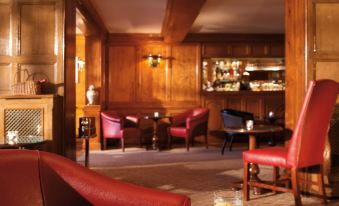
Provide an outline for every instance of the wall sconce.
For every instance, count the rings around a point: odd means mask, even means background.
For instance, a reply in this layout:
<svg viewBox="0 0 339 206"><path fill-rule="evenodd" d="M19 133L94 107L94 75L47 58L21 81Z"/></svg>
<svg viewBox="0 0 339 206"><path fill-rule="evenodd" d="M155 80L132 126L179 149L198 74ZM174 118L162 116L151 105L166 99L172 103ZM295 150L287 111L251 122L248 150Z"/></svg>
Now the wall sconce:
<svg viewBox="0 0 339 206"><path fill-rule="evenodd" d="M84 69L85 61L81 59L79 58L81 57L76 57L75 60L75 83L79 83L79 81L78 72L82 72Z"/></svg>
<svg viewBox="0 0 339 206"><path fill-rule="evenodd" d="M80 72L84 70L85 61L80 58L81 57L76 57L76 67L77 71L81 71Z"/></svg>
<svg viewBox="0 0 339 206"><path fill-rule="evenodd" d="M152 54L148 54L150 55L145 56L148 60L148 62L149 66L154 68L158 66L161 62L162 56L160 54L156 55Z"/></svg>

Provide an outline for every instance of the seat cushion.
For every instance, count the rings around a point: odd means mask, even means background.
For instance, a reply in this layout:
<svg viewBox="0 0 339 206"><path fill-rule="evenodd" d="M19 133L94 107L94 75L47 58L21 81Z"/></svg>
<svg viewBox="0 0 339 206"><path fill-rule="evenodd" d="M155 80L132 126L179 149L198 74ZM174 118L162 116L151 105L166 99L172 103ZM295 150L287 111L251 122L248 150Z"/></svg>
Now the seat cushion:
<svg viewBox="0 0 339 206"><path fill-rule="evenodd" d="M243 152L243 160L250 163L253 163L265 165L269 165L281 167L286 167L286 160L288 148L280 147L271 147L269 148L257 149Z"/></svg>
<svg viewBox="0 0 339 206"><path fill-rule="evenodd" d="M22 150L7 150L0 150L0 173L1 171L0 180L0 205L13 206L22 205L26 205L43 206L44 202L43 197L41 192L41 188L39 176L39 161L38 152L34 151Z"/></svg>
<svg viewBox="0 0 339 206"><path fill-rule="evenodd" d="M169 132L171 136L180 137L186 138L188 136L187 133L187 129L184 127L170 127L169 130Z"/></svg>

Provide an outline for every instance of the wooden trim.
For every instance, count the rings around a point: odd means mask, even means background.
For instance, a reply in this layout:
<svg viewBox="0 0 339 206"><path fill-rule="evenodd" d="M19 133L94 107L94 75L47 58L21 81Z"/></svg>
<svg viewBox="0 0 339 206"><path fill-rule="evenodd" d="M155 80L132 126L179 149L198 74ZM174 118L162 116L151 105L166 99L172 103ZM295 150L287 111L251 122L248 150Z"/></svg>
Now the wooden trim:
<svg viewBox="0 0 339 206"><path fill-rule="evenodd" d="M276 185L267 184L259 182L248 182L249 185L253 187L258 187L267 189L275 191L286 192L292 193L292 190L288 188L284 187L274 186Z"/></svg>
<svg viewBox="0 0 339 206"><path fill-rule="evenodd" d="M186 38L184 39L184 43L230 43L228 42L237 43L272 43L270 44L279 43L284 43L285 39L285 34L188 34ZM124 44L122 45L131 44L136 44L157 43L165 43L163 37L159 34L152 34L130 33L110 33L108 36L108 44Z"/></svg>
<svg viewBox="0 0 339 206"><path fill-rule="evenodd" d="M0 64L7 64L5 65L11 64L12 60L12 57L10 56L0 56Z"/></svg>
<svg viewBox="0 0 339 206"><path fill-rule="evenodd" d="M209 42L213 43L213 42L217 43L224 42L237 42L244 43L248 42L252 43L257 42L279 42L283 43L285 40L285 34L238 34L216 33L211 34L197 33L189 33L186 37L184 41L187 42L204 42L209 43Z"/></svg>
<svg viewBox="0 0 339 206"><path fill-rule="evenodd" d="M306 44L306 29L305 31L306 23L306 5L306 1L285 0L285 26L286 34L285 51L286 87L286 97L285 101L286 109L285 118L286 128L293 130L298 118L306 91L306 82L305 73L307 65L305 58L307 45Z"/></svg>
<svg viewBox="0 0 339 206"><path fill-rule="evenodd" d="M199 13L206 0L197 0L193 1L187 0L167 0L167 6L161 32L164 37L164 41L167 43L172 43L179 42L183 41Z"/></svg>
<svg viewBox="0 0 339 206"><path fill-rule="evenodd" d="M101 30L101 33L108 33L108 30L100 17L100 15L98 14L90 0L77 0L77 7L82 14L83 16L84 14L85 19L91 23L94 26L98 27L99 30Z"/></svg>
<svg viewBox="0 0 339 206"><path fill-rule="evenodd" d="M126 43L133 44L137 44L156 43L163 43L163 37L159 34L145 34L133 33L129 34L125 33L110 33L108 37L108 45L115 44L122 44L126 45Z"/></svg>
<svg viewBox="0 0 339 206"><path fill-rule="evenodd" d="M225 91L221 92L215 91L209 92L205 91L201 91L201 95L203 96L210 97L210 96L215 97L236 96L244 96L248 97L253 96L271 96L280 95L284 95L285 91L250 91L243 90L239 91L232 92L232 91L229 92Z"/></svg>
<svg viewBox="0 0 339 206"><path fill-rule="evenodd" d="M106 102L108 98L107 94L108 88L107 82L108 70L107 66L108 64L108 57L107 59L108 51L108 47L106 43L106 38L101 38L101 92L99 105L100 104L102 109L106 107Z"/></svg>
<svg viewBox="0 0 339 206"><path fill-rule="evenodd" d="M64 109L63 120L64 118L63 127L63 155L73 160L77 159L76 158L76 145L75 122L75 66L76 46L75 48L76 40L76 33L75 35L76 27L76 5L75 0L66 0L65 3L65 50L64 77L64 98L63 105Z"/></svg>

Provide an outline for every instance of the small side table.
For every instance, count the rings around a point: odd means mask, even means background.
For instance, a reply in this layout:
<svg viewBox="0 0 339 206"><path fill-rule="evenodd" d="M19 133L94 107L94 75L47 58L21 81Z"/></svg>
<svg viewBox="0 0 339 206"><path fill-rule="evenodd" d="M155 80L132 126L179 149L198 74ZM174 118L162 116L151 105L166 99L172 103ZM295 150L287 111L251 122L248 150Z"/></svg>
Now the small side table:
<svg viewBox="0 0 339 206"><path fill-rule="evenodd" d="M168 118L170 116L161 115L157 115L159 116L144 116L144 119L149 119L153 120L153 130L152 145L151 149L154 150L160 151L160 149L158 143L158 139L159 139L157 135L157 128L158 122L159 120L164 118Z"/></svg>
<svg viewBox="0 0 339 206"><path fill-rule="evenodd" d="M89 139L94 137L96 136L95 117L80 117L79 120L79 138L84 138L85 140L85 166L88 167L89 157Z"/></svg>

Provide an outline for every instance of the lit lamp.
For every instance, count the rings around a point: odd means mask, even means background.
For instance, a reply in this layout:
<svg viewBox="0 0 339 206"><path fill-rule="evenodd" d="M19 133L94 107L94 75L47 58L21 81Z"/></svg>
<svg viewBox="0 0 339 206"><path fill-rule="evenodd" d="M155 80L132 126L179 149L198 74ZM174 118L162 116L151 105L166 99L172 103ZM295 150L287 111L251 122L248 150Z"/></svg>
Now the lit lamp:
<svg viewBox="0 0 339 206"><path fill-rule="evenodd" d="M150 54L145 57L147 57L149 66L153 67L153 68L157 67L160 63L161 62L161 58L162 58L160 54L156 55L152 54Z"/></svg>

